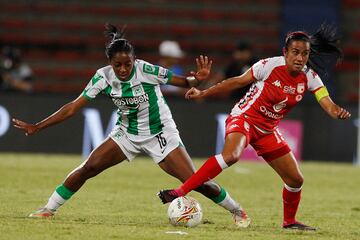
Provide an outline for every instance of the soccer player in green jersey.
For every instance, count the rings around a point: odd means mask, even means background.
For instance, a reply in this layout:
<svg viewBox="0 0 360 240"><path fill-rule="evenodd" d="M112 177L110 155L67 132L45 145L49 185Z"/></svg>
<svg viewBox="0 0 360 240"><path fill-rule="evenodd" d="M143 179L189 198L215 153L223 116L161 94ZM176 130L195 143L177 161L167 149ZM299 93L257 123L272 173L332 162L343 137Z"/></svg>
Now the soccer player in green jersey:
<svg viewBox="0 0 360 240"><path fill-rule="evenodd" d="M151 157L166 173L184 182L195 172L195 167L182 142L169 108L164 99L160 90L160 84L169 84L181 87L188 88L196 85L207 78L210 73L212 62L204 55L196 59L197 70L187 77L174 75L169 70L135 58L134 48L124 37L124 30L120 31L113 25L107 24L105 34L111 41L107 44L105 52L108 59L109 65L99 69L90 81L81 95L71 102L66 104L50 116L35 124L30 124L13 118L14 126L24 131L26 135L32 135L43 129L66 120L75 114L90 101L100 94L104 94L111 99L118 109L118 120L116 126L102 144L96 148L84 162L70 173L62 184L57 187L44 207L31 214L30 217L52 217L60 206L64 204L72 195L80 189L87 180L107 169L125 160L131 161L140 153L144 153ZM197 191L209 198L232 213L236 225L240 227L247 227L250 223L250 219L238 203L232 199L226 191L213 181L209 181L198 187Z"/></svg>

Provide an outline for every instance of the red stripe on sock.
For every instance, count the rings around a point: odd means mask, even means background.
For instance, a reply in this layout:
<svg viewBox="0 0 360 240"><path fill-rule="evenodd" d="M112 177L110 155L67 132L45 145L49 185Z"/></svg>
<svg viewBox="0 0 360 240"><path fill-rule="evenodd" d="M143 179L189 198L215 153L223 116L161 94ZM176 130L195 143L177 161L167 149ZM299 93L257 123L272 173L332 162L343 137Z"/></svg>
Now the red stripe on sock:
<svg viewBox="0 0 360 240"><path fill-rule="evenodd" d="M286 225L291 224L296 222L296 220L295 218L298 208L301 197L301 190L298 192L292 192L288 191L284 186L282 195L283 199L283 203L284 217L283 225Z"/></svg>
<svg viewBox="0 0 360 240"><path fill-rule="evenodd" d="M209 180L214 178L219 174L221 173L222 169L220 165L218 163L215 157L216 156L212 156L201 166L199 170L195 173L188 179L185 182L180 188L180 189L175 190L180 193L184 193L181 195L184 195L200 186L205 182L209 181Z"/></svg>

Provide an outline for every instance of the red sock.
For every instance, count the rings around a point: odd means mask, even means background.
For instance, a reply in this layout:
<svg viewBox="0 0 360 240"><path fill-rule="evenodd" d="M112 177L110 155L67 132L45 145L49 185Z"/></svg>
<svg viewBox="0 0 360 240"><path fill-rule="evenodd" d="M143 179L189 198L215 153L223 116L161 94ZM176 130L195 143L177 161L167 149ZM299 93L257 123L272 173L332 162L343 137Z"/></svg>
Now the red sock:
<svg viewBox="0 0 360 240"><path fill-rule="evenodd" d="M283 196L283 202L284 218L283 225L286 225L291 224L296 222L295 218L301 197L301 189L297 192L292 192L288 190L284 187L283 189L283 193L282 198Z"/></svg>
<svg viewBox="0 0 360 240"><path fill-rule="evenodd" d="M212 156L201 166L199 170L195 173L188 179L183 184L180 188L174 190L180 195L185 195L189 192L203 184L205 182L209 181L209 180L214 178L219 174L221 173L222 169L222 168L217 161L216 157Z"/></svg>

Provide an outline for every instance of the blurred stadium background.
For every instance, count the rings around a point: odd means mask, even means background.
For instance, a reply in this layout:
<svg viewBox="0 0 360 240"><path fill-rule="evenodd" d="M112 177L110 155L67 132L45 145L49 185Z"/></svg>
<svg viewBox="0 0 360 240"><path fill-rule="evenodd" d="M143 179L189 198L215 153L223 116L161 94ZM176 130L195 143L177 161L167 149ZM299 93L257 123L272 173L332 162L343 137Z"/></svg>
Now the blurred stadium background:
<svg viewBox="0 0 360 240"><path fill-rule="evenodd" d="M169 39L178 41L186 55L181 63L186 71L193 69L195 56L206 54L214 60L213 72L221 71L229 62L236 43L242 40L252 44L256 57L267 57L281 54L281 50L285 34L292 30L305 30L313 33L321 23L326 22L337 25L342 35L341 45L344 51L344 59L330 75L321 77L329 88L334 100L350 110L354 117L349 121L334 121L325 115L313 98L309 95L287 118L299 121L302 127L300 148L302 160L352 162L356 160L358 98L359 80L360 0L306 0L302 1L288 0L223 0L191 1L191 0L99 1L16 0L10 1L0 0L0 46L11 46L21 49L24 59L34 71L34 90L31 94L1 91L0 96L0 152L11 152L81 153L85 149L84 138L86 130L86 118L85 113L65 123L47 130L29 139L9 126L11 117L36 122L79 94L98 68L107 64L104 54L104 23L109 22L118 26L127 24L126 37L133 43L138 58L154 63L159 59L158 47L162 40ZM235 101L230 100L213 100L197 103L186 102L182 98L166 96L183 138L191 155L198 157L206 157L215 151L218 134L216 116L221 113L228 113ZM99 112L102 125L101 134L105 134L113 108L112 103L104 99L100 99L90 106Z"/></svg>
<svg viewBox="0 0 360 240"><path fill-rule="evenodd" d="M359 224L360 215L359 169L350 164L356 161L359 89L360 21L360 0L200 0L145 0L141 1L127 0L47 0L0 0L0 48L8 46L20 49L24 60L32 68L34 76L32 93L0 90L0 239L165 239L224 239L304 239L360 239ZM111 128L114 106L108 99L99 98L70 120L29 137L11 126L10 119L14 117L31 122L37 122L80 94L97 69L107 64L104 52L105 40L103 33L106 21L119 26L127 23L126 36L135 47L137 57L153 63L159 62L158 46L164 40L176 40L186 54L181 63L186 72L194 68L194 59L200 54L206 54L214 60L212 73L221 72L230 61L233 50L239 41L246 41L253 46L254 54L259 58L280 55L285 33L294 30L305 30L312 33L323 21L337 25L342 35L341 45L344 51L344 60L327 76L321 76L336 102L350 110L353 116L349 121L334 121L324 113L310 94L289 115L284 126L287 140L303 162L301 168L307 179L298 218L320 229L316 233L290 232L280 228L282 212L280 193L282 182L265 164L240 163L215 179L226 187L235 199L239 199L254 221L252 227L240 231L234 227L229 216L224 211L196 193L192 193L201 203L208 223L193 229L173 228L166 220L166 206L160 204L155 194L158 189L177 185L178 181L165 174L147 158L140 158L130 164L110 169L85 185L61 210L53 221L42 220L34 221L26 217L33 210L42 205L68 172L76 166L93 146L98 144ZM189 102L178 96L167 95L166 98L190 155L196 157L195 165L199 167L204 159L221 147L222 132L221 115L229 112L235 101L230 99L212 99L201 102ZM179 230L190 234L186 236L172 235ZM251 159L251 153L243 154Z"/></svg>

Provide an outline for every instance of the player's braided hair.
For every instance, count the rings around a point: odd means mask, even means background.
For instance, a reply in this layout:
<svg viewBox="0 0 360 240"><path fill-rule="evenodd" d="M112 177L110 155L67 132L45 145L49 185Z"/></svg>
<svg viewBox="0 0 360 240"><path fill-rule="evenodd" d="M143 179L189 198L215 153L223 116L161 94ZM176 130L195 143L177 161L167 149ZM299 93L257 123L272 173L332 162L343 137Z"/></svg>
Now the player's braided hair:
<svg viewBox="0 0 360 240"><path fill-rule="evenodd" d="M291 32L287 35L285 42L285 48L288 49L288 47L292 41L299 40L305 41L310 43L310 54L307 66L311 68L316 72L322 73L327 76L327 63L330 61L336 62L342 58L343 54L342 50L338 47L339 39L339 35L335 26L326 24L322 24L318 30L314 34L310 35L303 31Z"/></svg>
<svg viewBox="0 0 360 240"><path fill-rule="evenodd" d="M118 52L126 52L124 53L130 54L134 56L134 49L133 47L128 40L124 38L124 34L126 26L122 27L121 31L118 30L114 25L107 23L105 25L105 29L104 33L106 37L110 38L110 42L106 44L105 53L108 59L112 59L113 56Z"/></svg>

